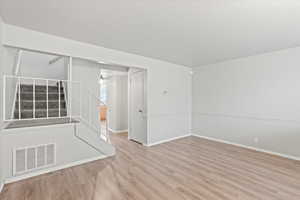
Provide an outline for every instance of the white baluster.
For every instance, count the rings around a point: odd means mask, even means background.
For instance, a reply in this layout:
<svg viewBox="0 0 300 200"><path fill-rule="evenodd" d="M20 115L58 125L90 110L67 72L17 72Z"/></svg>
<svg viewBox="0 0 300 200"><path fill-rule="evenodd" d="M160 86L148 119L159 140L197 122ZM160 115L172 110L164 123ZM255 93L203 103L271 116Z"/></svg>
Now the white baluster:
<svg viewBox="0 0 300 200"><path fill-rule="evenodd" d="M36 102L35 101L35 85L36 83L34 78L33 81L33 117L35 120L35 109L36 111L35 106Z"/></svg>
<svg viewBox="0 0 300 200"><path fill-rule="evenodd" d="M61 95L60 97L61 93L61 89L60 91L61 83L59 80L58 85L58 90L59 100L58 104L59 102L59 117L61 117L61 104L60 106L61 100Z"/></svg>
<svg viewBox="0 0 300 200"><path fill-rule="evenodd" d="M47 78L46 83L46 101L47 113L46 117L47 115L47 120L49 117L49 88L48 90L49 85L49 81Z"/></svg>
<svg viewBox="0 0 300 200"><path fill-rule="evenodd" d="M6 119L6 109L5 111L6 105L6 84L7 78L8 77L4 76L3 81L3 117L6 121L7 117Z"/></svg>
<svg viewBox="0 0 300 200"><path fill-rule="evenodd" d="M18 95L18 99L19 113L18 112L19 116L18 115L20 121L21 117L21 88L20 83L21 85L21 80L19 76L18 81L18 89L19 91Z"/></svg>

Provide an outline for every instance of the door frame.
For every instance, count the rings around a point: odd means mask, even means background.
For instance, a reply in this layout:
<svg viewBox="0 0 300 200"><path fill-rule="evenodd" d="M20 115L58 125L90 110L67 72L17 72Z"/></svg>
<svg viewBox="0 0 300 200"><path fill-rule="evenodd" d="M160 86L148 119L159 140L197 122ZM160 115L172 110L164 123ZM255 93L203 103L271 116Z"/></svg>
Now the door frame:
<svg viewBox="0 0 300 200"><path fill-rule="evenodd" d="M128 140L131 140L132 121L131 117L131 105L132 97L131 99L132 93L132 80L131 82L132 75L142 71L144 71L144 107L145 111L144 112L146 123L146 139L145 143L142 143L142 145L147 146L148 142L149 142L148 119L148 103L147 99L148 95L148 74L147 69L139 68L130 68L128 72Z"/></svg>

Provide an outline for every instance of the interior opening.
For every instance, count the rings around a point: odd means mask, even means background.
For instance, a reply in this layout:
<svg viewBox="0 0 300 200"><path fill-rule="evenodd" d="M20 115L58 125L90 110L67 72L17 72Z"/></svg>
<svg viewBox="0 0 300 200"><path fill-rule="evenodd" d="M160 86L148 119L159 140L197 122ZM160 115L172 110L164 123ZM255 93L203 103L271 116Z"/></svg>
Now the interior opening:
<svg viewBox="0 0 300 200"><path fill-rule="evenodd" d="M78 84L73 83L69 79L69 57L21 49L11 47L7 47L5 50L5 56L4 81L5 85L4 90L4 102L3 113L6 129L40 126L46 126L56 124L62 124L72 122L77 122L75 119L70 117L70 110L69 105L71 104L67 99L71 97L68 93L71 87L78 88ZM76 116L74 112L72 116Z"/></svg>
<svg viewBox="0 0 300 200"><path fill-rule="evenodd" d="M99 76L100 96L101 104L99 108L99 117L101 124L101 132L109 132L113 134L124 134L131 140L135 141L141 144L147 144L147 130L146 103L145 76L146 78L145 70L141 69L122 67L106 66L101 68Z"/></svg>

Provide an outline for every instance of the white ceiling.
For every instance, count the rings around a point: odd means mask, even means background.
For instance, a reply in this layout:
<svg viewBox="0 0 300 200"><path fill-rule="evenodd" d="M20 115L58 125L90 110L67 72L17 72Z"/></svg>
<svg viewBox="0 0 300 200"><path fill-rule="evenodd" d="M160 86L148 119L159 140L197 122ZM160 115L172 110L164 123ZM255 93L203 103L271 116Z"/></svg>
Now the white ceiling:
<svg viewBox="0 0 300 200"><path fill-rule="evenodd" d="M294 0L111 0L107 1L98 0L1 0L0 8L5 22L11 24L72 39L107 47L188 66L195 67L228 59L256 54L300 45L300 0Z"/></svg>

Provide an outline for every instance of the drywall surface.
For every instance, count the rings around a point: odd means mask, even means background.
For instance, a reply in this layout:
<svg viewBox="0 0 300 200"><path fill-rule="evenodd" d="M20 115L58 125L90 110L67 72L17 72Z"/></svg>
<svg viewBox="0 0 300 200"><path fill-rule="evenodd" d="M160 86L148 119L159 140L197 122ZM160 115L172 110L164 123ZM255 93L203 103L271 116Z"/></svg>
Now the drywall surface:
<svg viewBox="0 0 300 200"><path fill-rule="evenodd" d="M148 143L153 143L172 138L190 134L190 108L191 104L190 93L191 81L190 68L154 59L96 46L46 34L6 24L4 35L4 43L8 45L20 47L70 56L77 57L110 63L117 63L128 66L146 68L148 76L147 84L148 120L148 133L149 139Z"/></svg>
<svg viewBox="0 0 300 200"><path fill-rule="evenodd" d="M73 59L72 76L72 81L77 82L72 85L72 115L81 115L82 118L94 126L100 128L99 109L100 103L99 98L100 100L100 87L99 83L100 71L99 64L85 60L76 58L78 59ZM81 108L80 106L81 103Z"/></svg>
<svg viewBox="0 0 300 200"><path fill-rule="evenodd" d="M205 136L262 149L292 156L300 157L300 150L299 146L300 134L299 135L300 127L300 81L299 77L300 71L300 48L294 48L260 55L232 60L216 64L201 67L194 69L193 82L193 92L192 133Z"/></svg>
<svg viewBox="0 0 300 200"><path fill-rule="evenodd" d="M109 113L108 114L108 122L109 129L113 130L114 131L120 131L127 130L128 128L128 76L126 75L116 75L111 77L106 81L107 87L107 104Z"/></svg>
<svg viewBox="0 0 300 200"><path fill-rule="evenodd" d="M3 24L1 16L0 17L0 81L1 79L0 84L0 104L1 102L0 111L1 109L0 118L0 119L1 124L3 119L2 108L3 110L2 105L2 95L3 91L2 93L3 85L3 72L4 74L3 70L4 64L3 58L4 60L4 55L3 38L3 28L4 24Z"/></svg>
<svg viewBox="0 0 300 200"><path fill-rule="evenodd" d="M12 119L13 117L12 113L15 105L16 91L17 93L18 78L14 77L13 77L15 69L15 65L17 53L17 49L13 48L3 48L3 67L2 69L5 76L5 88L3 88L5 91L5 116L2 117L5 119ZM21 80L24 81L26 80Z"/></svg>
<svg viewBox="0 0 300 200"><path fill-rule="evenodd" d="M2 93L3 87L3 63L4 65L3 58L3 44L2 40L3 32L3 22L1 16L0 17L0 191L1 193L1 188L4 182L4 178L3 173L4 169L3 160L3 150L2 133L3 115L3 110L2 103L3 105L2 98L3 100L2 96L3 92Z"/></svg>
<svg viewBox="0 0 300 200"><path fill-rule="evenodd" d="M24 128L7 130L3 130L2 136L3 138L4 159L3 161L5 178L8 179L13 176L12 171L13 171L12 160L13 159L12 154L14 148L18 148L34 146L45 144L55 143L57 152L56 155L56 166L61 166L66 165L73 162L96 157L103 155L82 141L75 137L74 127L71 123L66 125L61 125L45 127ZM88 130L87 128L80 124L78 124L79 128L76 129L82 133L79 134L87 134Z"/></svg>
<svg viewBox="0 0 300 200"><path fill-rule="evenodd" d="M67 78L67 58L62 58L51 64L48 62L53 61L53 59L59 58L57 56L45 54L37 53L35 52L23 51L21 55L20 70L20 75L26 77L30 77L47 79L51 79L66 80Z"/></svg>

